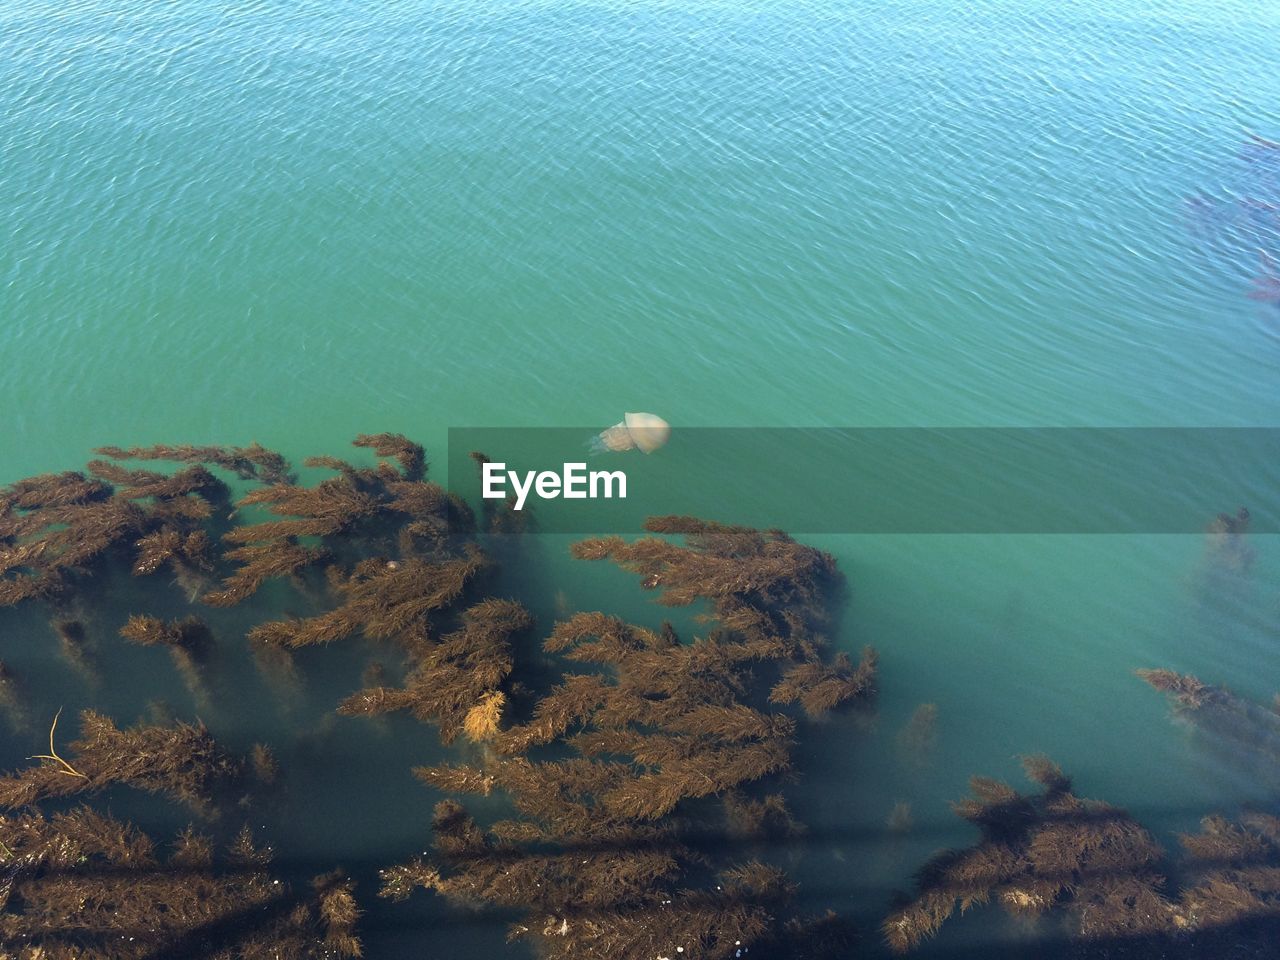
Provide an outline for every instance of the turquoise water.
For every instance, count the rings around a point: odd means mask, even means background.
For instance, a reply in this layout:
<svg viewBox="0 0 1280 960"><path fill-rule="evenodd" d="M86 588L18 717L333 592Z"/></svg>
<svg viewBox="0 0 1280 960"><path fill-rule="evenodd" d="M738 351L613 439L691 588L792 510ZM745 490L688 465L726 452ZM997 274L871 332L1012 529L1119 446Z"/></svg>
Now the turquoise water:
<svg viewBox="0 0 1280 960"><path fill-rule="evenodd" d="M0 481L81 465L98 444L261 442L293 456L340 452L357 432L397 430L423 442L440 465L449 426L609 425L626 409L652 409L679 426L1271 426L1280 423L1280 308L1248 296L1260 249L1280 231L1242 212L1249 198L1280 204L1276 173L1245 131L1280 140L1280 7L1239 2L1137 4L740 2L622 3L136 3L0 3L0 409L5 417ZM1163 836L1264 790L1248 767L1204 751L1130 671L1164 665L1268 699L1277 684L1277 547L1262 537L1252 575L1224 591L1206 579L1199 537L826 537L805 538L836 553L852 584L838 642L882 651L882 698L875 728L816 739L805 758L799 812L815 829L790 866L815 901L871 920L931 849L970 837L946 808L973 772L1013 776L1018 753L1046 750L1075 775L1080 792L1126 805ZM375 758L347 723L320 720L360 657L326 650L313 666L329 684L284 722L241 691L208 713L232 737L309 727L296 757L317 756L317 737L353 770L404 769L358 823L343 822L343 798L311 786L312 828L273 814L282 849L321 860L388 862L422 846L431 796L407 776L422 734L394 724ZM538 582L564 583L572 604L660 620L630 579L573 565L560 539L545 539ZM5 659L27 669L46 704L90 697L45 657L41 623L3 619ZM904 769L891 750L896 729L921 701L939 704L940 748L926 771ZM375 904L369 956L404 956L412 922ZM891 841L882 825L895 800L911 799L918 829ZM459 920L458 942L493 947L502 929ZM196 709L171 671L147 678L182 711ZM103 696L123 716L141 704L120 690ZM32 751L14 738L3 749L8 766ZM511 572L512 590L534 594L532 576ZM1206 503L1206 519L1237 503Z"/></svg>

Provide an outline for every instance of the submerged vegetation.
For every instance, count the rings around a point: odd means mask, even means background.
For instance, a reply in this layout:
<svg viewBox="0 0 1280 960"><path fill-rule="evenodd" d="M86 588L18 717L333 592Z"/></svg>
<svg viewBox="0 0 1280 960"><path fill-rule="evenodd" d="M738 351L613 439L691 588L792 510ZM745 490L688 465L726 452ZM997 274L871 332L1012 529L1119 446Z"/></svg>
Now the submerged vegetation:
<svg viewBox="0 0 1280 960"><path fill-rule="evenodd" d="M99 792L117 784L164 795L199 812L209 811L217 798L243 785L249 765L221 750L202 724L140 725L121 731L109 718L88 709L81 716L82 737L69 743L65 758L55 746L59 715L55 715L49 734L49 753L31 758L43 763L0 778L0 806L14 808L33 805L45 800Z"/></svg>
<svg viewBox="0 0 1280 960"><path fill-rule="evenodd" d="M542 648L566 663L561 681L531 703L516 703L522 718L493 735L493 749L480 764L422 767L415 771L423 781L447 793L488 794L499 789L510 796L518 816L483 827L455 800L439 803L434 818L435 854L384 870L382 895L399 900L420 886L461 904L516 910L511 938L533 940L541 956L655 957L664 956L732 957L779 934L794 887L776 867L753 860L737 861L707 850L707 830L741 835L800 831L781 794L767 788L791 767L798 720L783 708L799 702L807 716L874 693L874 655L868 651L858 666L827 655L821 634L823 589L836 574L830 557L781 535L681 518L659 518L648 525L654 533L684 535L684 544L653 536L630 544L614 539L585 541L573 548L579 558L612 560L639 576L669 606L710 601L706 635L685 643L668 624L656 632L599 612L578 613L556 624ZM429 675L443 688L450 654L419 668L409 688L390 702L421 703ZM475 672L487 685L468 694L478 704L505 675L508 662L495 649ZM812 949L834 932L830 925L792 918L791 937ZM427 700L421 719L435 719L443 712ZM388 697L377 692L357 695L356 705ZM479 652L494 646L487 640L469 645ZM719 813L697 801L717 798ZM512 626L514 611L505 611L499 622ZM456 724L462 704L448 705Z"/></svg>
<svg viewBox="0 0 1280 960"><path fill-rule="evenodd" d="M1070 780L1046 757L1028 757L1023 761L1027 776L1041 787L1039 794L1025 795L999 780L974 776L970 785L972 796L954 805L958 815L980 827L981 840L968 850L941 852L917 873L917 896L887 919L882 929L892 949L903 953L934 933L957 911L994 901L1008 912L1035 915L1057 908L1071 912L1080 934L1089 936L1121 932L1148 933L1164 910L1159 892L1160 876L1153 870L1162 853L1150 835L1124 812L1097 801L1081 799L1072 792Z"/></svg>
<svg viewBox="0 0 1280 960"><path fill-rule="evenodd" d="M893 950L904 953L935 933L956 912L993 902L1012 914L1036 916L1053 911L1069 917L1076 936L1086 943L1129 939L1133 955L1168 957L1214 956L1229 945L1235 956L1265 956L1280 937L1280 817L1250 809L1232 819L1216 814L1203 818L1200 833L1179 836L1183 856L1174 864L1146 830L1125 812L1101 802L1077 798L1068 777L1046 757L1025 758L1026 775L1042 788L1038 794L1024 795L1001 781L974 776L969 798L954 805L957 814L980 827L980 840L967 850L940 852L917 873L917 892L883 922L883 934ZM1243 699L1191 676L1164 669L1143 669L1137 676L1170 697L1178 714L1265 776L1280 758L1280 712Z"/></svg>
<svg viewBox="0 0 1280 960"><path fill-rule="evenodd" d="M359 913L349 880L337 874L317 877L309 890L299 895L271 874L271 852L256 846L246 827L225 850L217 850L209 838L189 829L174 839L167 857L159 854L155 841L135 827L83 806L47 815L35 809L0 816L0 911L0 940L8 955L28 960L148 960L159 957L222 960L253 957L304 960L360 957L361 945L353 930Z"/></svg>
<svg viewBox="0 0 1280 960"><path fill-rule="evenodd" d="M1280 790L1280 694L1276 694L1271 703L1265 705L1237 696L1225 688L1204 683L1195 676L1164 669L1142 669L1136 674L1151 686L1169 696L1179 717L1189 722L1208 739L1210 745L1239 760L1264 780L1269 779Z"/></svg>
<svg viewBox="0 0 1280 960"><path fill-rule="evenodd" d="M727 960L751 955L832 960L853 955L854 929L840 914L809 914L771 844L807 836L792 795L801 742L834 712L875 708L878 654L867 646L856 660L829 647L829 607L841 577L833 558L782 533L678 516L653 517L641 538L592 537L571 546L575 559L616 565L687 625L633 623L604 610L575 610L560 591L552 624L495 589L497 557L515 554L533 519L487 503L480 514L428 478L424 450L399 434L358 436L370 466L326 456L304 463L325 476L309 486L282 456L259 446L102 448L84 471L37 476L0 490L0 607L21 607L50 628L61 657L96 695L115 657L169 658L202 713L229 699L216 666L236 649L251 654L271 694L287 706L306 680L300 665L310 657L341 657L363 642L377 658L351 674L362 677L327 702L329 722L299 734L294 750L327 766L323 746L335 730L381 736L395 713L429 726L432 761L403 759L419 782L431 843L354 876L329 863L280 872L242 823L290 774L267 743L224 748L200 720L160 707L131 727L81 703L55 710L9 665L0 662L0 710L34 755L0 779L0 951L25 960L360 957L359 897L399 902L427 891L449 906L489 912L542 957ZM938 854L918 873L917 888L884 922L883 937L901 953L936 933L955 912L992 902L1020 916L1060 915L1083 945L1119 937L1169 948L1280 914L1280 820L1257 811L1207 819L1174 865L1149 832L1122 810L1075 795L1070 780L1046 758L1027 759L1034 794L979 776L956 811L980 831L972 848ZM1280 756L1279 715L1186 675L1143 671L1197 725L1274 763ZM161 842L103 805L141 792L201 823ZM938 748L937 705L923 702L892 737L900 759L919 775ZM1236 569L1250 563L1244 514L1220 518L1212 545ZM909 796L876 815L886 833L911 834L917 813ZM170 462L173 472L132 468L127 461Z"/></svg>
<svg viewBox="0 0 1280 960"><path fill-rule="evenodd" d="M441 744L472 743L466 762L415 767L419 780L447 794L505 794L515 815L484 824L456 800L440 801L433 816L434 854L384 867L380 893L394 900L425 887L456 903L517 913L511 935L533 941L543 955L739 957L754 945L789 942L811 957L849 944L849 926L834 916L799 917L787 907L795 886L778 866L731 854L721 841L801 834L783 791L801 726L829 711L874 697L876 657L868 648L858 663L829 651L823 635L828 588L839 579L833 559L784 535L680 517L656 518L646 539L591 539L573 547L578 558L617 562L669 606L706 605L704 635L683 640L668 623L656 631L601 612L570 612L546 634L536 655L533 617L521 604L485 592L493 564L467 505L428 480L422 448L395 434L357 437L379 460L373 467L322 456L305 462L332 475L306 487L283 457L260 447L102 448L87 470L22 480L0 494L0 604L44 603L67 660L88 676L95 656L94 587L121 572L139 580L167 570L186 601L217 609L242 606L274 583L286 584L310 611L254 620L244 633L260 665L289 676L293 652L358 637L393 645L405 667L401 680L379 663L361 688L333 706L341 717L369 717L401 711L432 725ZM274 781L278 766L265 744L243 758L222 750L200 722L145 723L124 730L100 712L85 710L79 738L62 741L53 717L47 750L0 779L0 805L17 812L5 822L5 941L38 956L133 957L182 954L256 956L250 944L270 945L270 956L358 956L353 885L339 874L319 879L314 894L274 907L282 894L245 833L220 857L209 840L188 830L165 861L138 828L81 806L45 814L41 806L132 787L179 803L203 819L227 817ZM197 613L170 619L143 608L112 629L130 645L166 648L198 702L209 701L204 678L216 631ZM559 676L530 686L517 670L532 655ZM491 507L483 516L484 530L510 534L525 528ZM173 474L128 468L127 460L177 462ZM64 855L104 869L61 874ZM195 887L158 893L172 872ZM221 947L199 939L210 925L221 931ZM17 686L6 672L5 690L16 711ZM86 914L72 904L91 901L105 906ZM58 910L82 919L58 926Z"/></svg>
<svg viewBox="0 0 1280 960"><path fill-rule="evenodd" d="M1223 190L1201 191L1187 199L1188 222L1195 237L1205 250L1220 256L1225 255L1237 263L1242 273L1250 278L1247 296L1260 302L1280 306L1280 153L1280 142L1254 133L1248 133L1239 152L1238 176Z"/></svg>
<svg viewBox="0 0 1280 960"><path fill-rule="evenodd" d="M1168 885L1166 855L1147 830L1121 809L1074 795L1070 779L1045 756L1024 758L1025 774L1041 787L1038 793L1026 796L1003 782L981 776L971 779L971 797L955 804L956 814L980 827L981 839L969 849L939 853L917 873L917 892L883 922L883 932L892 950L903 954L937 932L955 912L994 902L1011 914L1033 917L1052 912L1063 914L1084 944L1128 940L1134 956L1211 956L1223 930L1228 930L1238 955L1266 955L1280 930L1280 818L1248 812L1234 822L1218 815L1204 818L1200 833L1179 837L1185 855L1178 867L1181 884L1175 890Z"/></svg>
<svg viewBox="0 0 1280 960"><path fill-rule="evenodd" d="M252 763L227 755L200 725L140 726L121 732L106 718L87 710L82 718L83 738L70 744L66 758L56 748L57 717L49 733L49 754L33 758L41 764L0 779L0 806L12 812L0 816L0 943L25 960L212 958L270 957L291 960L359 957L362 949L353 927L358 913L350 881L339 873L317 877L311 890L299 897L270 873L271 852L256 846L246 825L224 851L217 851L212 840L190 828L178 835L162 858L153 839L133 825L82 805L47 814L42 808L49 800L91 795L119 783L181 801L206 817L214 814L227 793L270 759L264 748L257 748Z"/></svg>
<svg viewBox="0 0 1280 960"><path fill-rule="evenodd" d="M471 606L461 613L461 626L435 643L417 645L411 653L414 666L401 689L378 686L365 688L347 698L338 707L339 714L369 716L407 709L419 720L437 722L441 742L450 744L461 732L474 742L496 737L508 693L502 688L513 669L514 657L511 636L531 626L531 616L517 603L491 598Z"/></svg>

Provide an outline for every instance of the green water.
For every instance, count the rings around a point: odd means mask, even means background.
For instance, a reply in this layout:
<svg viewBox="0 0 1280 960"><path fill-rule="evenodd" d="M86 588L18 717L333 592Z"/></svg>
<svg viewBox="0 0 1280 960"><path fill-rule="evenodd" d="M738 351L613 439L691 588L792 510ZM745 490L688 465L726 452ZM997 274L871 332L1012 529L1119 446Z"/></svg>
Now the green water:
<svg viewBox="0 0 1280 960"><path fill-rule="evenodd" d="M423 442L440 465L449 426L609 425L626 409L652 409L680 426L1271 426L1280 423L1280 309L1247 296L1262 247L1280 231L1244 211L1247 198L1280 203L1280 175L1246 147L1245 130L1280 139L1280 6L1224 0L1154 4L742 2L207 3L0 2L0 413L0 481L81 465L98 444L262 442L291 456L340 452L357 432L397 430ZM1259 538L1251 577L1222 591L1206 580L1199 537L827 536L805 538L837 554L852 587L837 641L850 650L874 642L883 660L879 718L870 730L835 720L804 747L797 810L814 828L787 864L814 902L872 920L931 849L971 837L947 809L973 771L1014 777L1017 754L1045 750L1076 776L1079 792L1127 806L1163 837L1265 790L1249 767L1202 749L1130 671L1164 665L1267 699L1279 686L1275 538ZM368 729L324 716L356 684L364 653L353 645L310 661L313 684L284 717L263 706L250 665L205 714L216 733L277 741L301 788L265 821L289 856L377 866L423 849L432 795L407 774L433 747L419 727L391 722L371 749ZM531 543L537 562L507 575L547 625L556 613L545 586L564 588L571 605L660 620L630 578L572 564L561 538ZM1 617L3 658L29 674L40 708L100 703L125 718L142 708L133 685L93 693L55 660L43 620L20 613ZM369 957L421 956L413 944L447 929L451 950L482 955L502 941L501 927L422 903L401 913L373 906ZM904 768L891 749L898 726L921 701L940 705L940 749L925 771ZM138 654L109 668L188 712L198 711L167 662ZM318 771L324 761L380 784L360 817ZM888 838L882 823L897 799L911 799L918 827L906 840ZM32 743L6 736L6 767L32 753ZM980 934L946 934L926 953ZM981 936L1013 935L991 917Z"/></svg>

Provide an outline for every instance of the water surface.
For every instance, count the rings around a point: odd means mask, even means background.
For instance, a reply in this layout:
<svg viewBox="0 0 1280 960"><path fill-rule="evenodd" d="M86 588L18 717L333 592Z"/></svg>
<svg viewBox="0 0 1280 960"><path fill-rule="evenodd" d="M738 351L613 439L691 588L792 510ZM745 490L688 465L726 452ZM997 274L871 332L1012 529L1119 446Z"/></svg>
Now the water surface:
<svg viewBox="0 0 1280 960"><path fill-rule="evenodd" d="M263 443L293 456L340 452L356 433L391 429L423 441L439 463L448 426L610 424L626 409L654 409L678 426L1272 426L1280 422L1280 307L1248 297L1261 247L1280 233L1246 201L1280 202L1274 169L1245 131L1280 139L1280 8L1243 2L767 2L210 3L9 2L0 3L0 410L5 415L0 481L81 465L101 443ZM1260 791L1249 769L1204 750L1130 671L1164 665L1268 699L1277 686L1277 547L1262 537L1253 571L1228 591L1205 578L1199 537L831 536L807 538L837 554L852 588L836 642L879 647L883 666L878 724L810 738L796 807L814 828L788 864L815 903L872 919L930 850L971 837L947 809L972 772L1016 776L1016 754L1046 750L1076 776L1079 792L1125 805L1164 837ZM205 719L231 739L272 738L301 788L281 810L264 814L286 855L371 869L422 848L433 796L407 774L435 748L420 727L393 721L371 748L368 730L326 714L357 683L363 653L356 644L316 655L309 697L283 715L263 702L250 666ZM110 670L147 680L146 698L123 684L92 692L55 660L44 620L22 611L0 617L5 659L28 674L41 707L100 705L127 720L152 696L197 712L168 663L136 653ZM508 572L509 584L550 625L552 582L579 608L606 608L656 625L661 617L629 578L572 564L563 538L531 543L540 562ZM399 913L375 905L366 927L370 958L404 957L428 920L477 958L501 943L501 926L420 901ZM939 704L940 749L924 771L903 769L891 751L895 732L921 701ZM379 786L358 818L326 784L320 755ZM906 797L919 825L905 841L888 838L883 818ZM32 743L7 736L5 766L31 754ZM240 643L229 623L226 655L234 664ZM1205 519L1240 504L1208 502Z"/></svg>

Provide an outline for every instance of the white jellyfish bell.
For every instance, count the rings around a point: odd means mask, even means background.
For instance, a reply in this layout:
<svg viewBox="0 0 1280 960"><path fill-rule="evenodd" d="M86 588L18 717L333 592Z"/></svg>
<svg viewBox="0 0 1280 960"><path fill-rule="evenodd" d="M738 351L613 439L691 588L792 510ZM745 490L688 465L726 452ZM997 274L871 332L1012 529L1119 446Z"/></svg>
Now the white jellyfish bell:
<svg viewBox="0 0 1280 960"><path fill-rule="evenodd" d="M590 444L593 454L609 451L618 452L638 449L647 455L667 444L671 430L670 425L660 417L649 413L625 413L623 421L605 430L591 439Z"/></svg>

